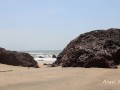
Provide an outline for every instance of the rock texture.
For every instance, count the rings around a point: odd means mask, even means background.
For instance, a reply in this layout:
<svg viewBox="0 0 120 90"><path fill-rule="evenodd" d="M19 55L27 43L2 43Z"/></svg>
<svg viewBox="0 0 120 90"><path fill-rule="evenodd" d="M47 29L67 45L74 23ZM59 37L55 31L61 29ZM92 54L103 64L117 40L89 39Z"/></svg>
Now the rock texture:
<svg viewBox="0 0 120 90"><path fill-rule="evenodd" d="M38 63L34 60L32 56L27 53L23 53L15 51L13 51L5 50L4 48L0 48L0 63L5 64L18 66L31 67L39 68Z"/></svg>
<svg viewBox="0 0 120 90"><path fill-rule="evenodd" d="M89 32L82 34L78 37L71 41L58 56L56 61L51 65L53 66L72 67L85 67L87 68L92 67L109 68L117 68L117 66L120 62L120 29L111 29L113 28L106 30L97 30Z"/></svg>

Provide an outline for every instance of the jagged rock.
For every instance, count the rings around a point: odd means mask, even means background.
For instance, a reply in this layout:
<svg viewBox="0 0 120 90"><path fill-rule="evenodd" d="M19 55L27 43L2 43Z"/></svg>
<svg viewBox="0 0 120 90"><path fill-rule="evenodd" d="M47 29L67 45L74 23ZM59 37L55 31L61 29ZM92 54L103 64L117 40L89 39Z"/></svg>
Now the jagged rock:
<svg viewBox="0 0 120 90"><path fill-rule="evenodd" d="M5 50L4 48L0 48L0 63L5 64L17 66L31 67L39 68L38 63L34 60L32 56L27 53L25 53L14 51Z"/></svg>
<svg viewBox="0 0 120 90"><path fill-rule="evenodd" d="M92 67L109 68L117 68L117 66L120 62L120 29L111 29L113 28L106 30L97 30L89 32L82 34L70 42L58 56L56 61L51 65L53 66L72 67Z"/></svg>

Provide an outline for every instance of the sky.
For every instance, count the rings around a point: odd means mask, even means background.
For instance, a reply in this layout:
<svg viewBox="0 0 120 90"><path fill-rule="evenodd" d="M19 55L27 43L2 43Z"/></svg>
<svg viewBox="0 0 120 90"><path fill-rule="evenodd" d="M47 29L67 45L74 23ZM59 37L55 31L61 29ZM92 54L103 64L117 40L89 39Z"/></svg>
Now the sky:
<svg viewBox="0 0 120 90"><path fill-rule="evenodd" d="M80 35L80 34L94 30L100 29L119 28L120 28L120 0L0 0L0 47L2 47L11 50L61 50L73 39Z"/></svg>

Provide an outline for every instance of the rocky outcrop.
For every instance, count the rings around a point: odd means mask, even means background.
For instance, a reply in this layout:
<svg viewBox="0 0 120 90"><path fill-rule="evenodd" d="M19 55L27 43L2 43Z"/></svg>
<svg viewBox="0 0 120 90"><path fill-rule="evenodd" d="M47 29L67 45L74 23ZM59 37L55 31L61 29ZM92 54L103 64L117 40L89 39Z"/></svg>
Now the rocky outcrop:
<svg viewBox="0 0 120 90"><path fill-rule="evenodd" d="M34 60L32 56L27 53L25 53L14 51L5 50L4 48L0 48L0 63L5 64L17 66L31 67L39 68L38 63Z"/></svg>
<svg viewBox="0 0 120 90"><path fill-rule="evenodd" d="M52 58L57 58L56 55L55 56L53 53Z"/></svg>
<svg viewBox="0 0 120 90"><path fill-rule="evenodd" d="M107 30L97 30L89 32L82 34L70 42L58 56L56 61L51 65L54 66L71 67L87 67L85 68L92 67L109 68L117 68L116 64L117 65L120 64L120 29L109 29Z"/></svg>

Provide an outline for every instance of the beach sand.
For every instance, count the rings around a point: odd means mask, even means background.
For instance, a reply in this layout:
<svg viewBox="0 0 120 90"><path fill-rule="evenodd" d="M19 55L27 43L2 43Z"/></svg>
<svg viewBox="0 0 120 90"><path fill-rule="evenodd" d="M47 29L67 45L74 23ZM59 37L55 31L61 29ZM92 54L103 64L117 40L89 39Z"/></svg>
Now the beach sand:
<svg viewBox="0 0 120 90"><path fill-rule="evenodd" d="M0 90L120 90L120 66L118 69L114 69L96 68L82 68L78 67L76 68L68 67L70 68L54 67L49 67L42 65L45 63L53 63L51 62L46 62L43 61L39 62L41 68L32 68L16 66L12 66L3 64L0 64Z"/></svg>

